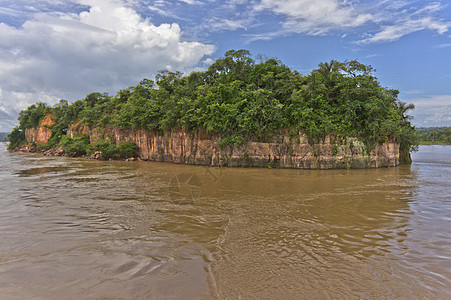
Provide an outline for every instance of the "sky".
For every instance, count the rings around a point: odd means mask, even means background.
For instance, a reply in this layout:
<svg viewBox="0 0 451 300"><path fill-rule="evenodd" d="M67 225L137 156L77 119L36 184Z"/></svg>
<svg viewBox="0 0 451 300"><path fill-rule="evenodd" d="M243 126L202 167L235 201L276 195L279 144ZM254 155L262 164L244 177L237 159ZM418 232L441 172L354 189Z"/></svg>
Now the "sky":
<svg viewBox="0 0 451 300"><path fill-rule="evenodd" d="M215 59L222 57L227 50L247 49L255 56L260 54L270 58L275 58L306 76L321 63L334 59L340 61L356 59L377 69L375 75L383 87L400 90L400 101L416 104L416 109L410 112L415 126L451 126L451 3L447 0L438 1L376 0L222 0L8 0L0 0L0 131L9 131L18 124L18 113L33 103L44 102L54 106L61 98L71 102L83 98L91 92L106 92L113 96L121 89L136 85L144 78L152 79L160 70L181 71L187 74L193 71L205 70Z"/></svg>

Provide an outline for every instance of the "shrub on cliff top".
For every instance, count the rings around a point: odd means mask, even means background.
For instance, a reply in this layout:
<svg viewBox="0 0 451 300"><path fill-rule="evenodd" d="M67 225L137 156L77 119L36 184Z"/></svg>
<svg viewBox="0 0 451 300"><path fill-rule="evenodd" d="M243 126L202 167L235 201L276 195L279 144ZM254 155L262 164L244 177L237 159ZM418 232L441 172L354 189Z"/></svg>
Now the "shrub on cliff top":
<svg viewBox="0 0 451 300"><path fill-rule="evenodd" d="M39 102L39 103L31 105L27 109L20 112L19 115L19 124L20 128L24 129L27 128L34 128L38 127L40 123L45 116L46 114L50 112L50 107L47 106L47 104Z"/></svg>

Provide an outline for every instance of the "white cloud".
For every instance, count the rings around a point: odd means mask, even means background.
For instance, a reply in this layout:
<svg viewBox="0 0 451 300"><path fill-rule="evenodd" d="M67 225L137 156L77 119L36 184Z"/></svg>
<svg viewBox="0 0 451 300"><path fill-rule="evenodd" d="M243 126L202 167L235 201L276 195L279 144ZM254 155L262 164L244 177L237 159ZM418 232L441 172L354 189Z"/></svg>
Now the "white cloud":
<svg viewBox="0 0 451 300"><path fill-rule="evenodd" d="M206 59L201 63L207 66L209 66L214 63L214 60L212 58L208 58Z"/></svg>
<svg viewBox="0 0 451 300"><path fill-rule="evenodd" d="M156 26L147 19L142 19L136 11L120 0L79 0L78 4L87 5L90 9L79 14L66 13L38 14L18 28L0 23L0 82L3 92L0 96L0 105L11 111L18 111L37 101L54 103L61 98L76 100L93 91L115 92L119 89L136 83L144 77L151 78L158 70L165 69L186 71L193 68L214 51L214 46L198 42L183 41L181 27L177 24L163 24Z"/></svg>
<svg viewBox="0 0 451 300"><path fill-rule="evenodd" d="M404 93L408 95L413 95L424 94L424 91L420 90L413 89L415 90L410 90L402 91L402 93Z"/></svg>
<svg viewBox="0 0 451 300"><path fill-rule="evenodd" d="M334 32L342 34L350 33L348 29L361 28L365 25L373 27L373 33L369 33L360 43L393 42L408 34L423 30L431 30L441 34L445 33L451 27L451 23L444 21L438 16L445 8L439 3L433 3L420 8L413 6L410 1L376 1L371 4L357 1L341 0L261 0L254 8L257 12L270 11L285 18L282 23L284 30L274 30L280 35L291 33L314 35L322 35Z"/></svg>
<svg viewBox="0 0 451 300"><path fill-rule="evenodd" d="M451 126L451 95L429 95L427 96L412 99L408 102L415 104L415 110L411 113L414 117L414 122L417 126L421 127L440 126Z"/></svg>
<svg viewBox="0 0 451 300"><path fill-rule="evenodd" d="M239 29L246 29L245 22L244 20L240 20L222 19L215 17L208 21L210 30L221 31L225 30L228 31L233 31Z"/></svg>
<svg viewBox="0 0 451 300"><path fill-rule="evenodd" d="M246 43L250 43L256 41L268 41L273 39L287 34L287 32L283 31L275 31L266 33L258 34L247 34L243 36L246 36L248 38Z"/></svg>
<svg viewBox="0 0 451 300"><path fill-rule="evenodd" d="M395 25L383 26L381 31L375 34L368 38L361 41L363 43L390 42L398 40L402 37L408 34L419 31L424 30L433 30L438 32L436 33L442 34L446 32L450 26L450 24L446 24L440 21L435 20L430 17L425 17L418 19L406 19L397 21Z"/></svg>
<svg viewBox="0 0 451 300"><path fill-rule="evenodd" d="M5 7L0 7L0 15L5 15L16 16L21 14L23 13L17 10Z"/></svg>
<svg viewBox="0 0 451 300"><path fill-rule="evenodd" d="M407 1L399 1L387 0L383 0L385 1L381 1L378 5L379 7L383 7L392 10L397 10L405 7L409 5L411 3Z"/></svg>
<svg viewBox="0 0 451 300"><path fill-rule="evenodd" d="M369 54L364 57L366 58L369 59L367 58L372 58L377 57L382 55L380 54L376 54L372 53L374 54Z"/></svg>
<svg viewBox="0 0 451 300"><path fill-rule="evenodd" d="M156 6L148 6L148 8L149 10L157 13L163 16L170 16L170 13L167 12L160 8Z"/></svg>
<svg viewBox="0 0 451 300"><path fill-rule="evenodd" d="M9 132L13 127L17 125L17 121L16 120L17 116L13 117L12 118L11 114L6 112L2 110L0 110L0 132ZM15 112L15 115L17 115L17 112Z"/></svg>
<svg viewBox="0 0 451 300"><path fill-rule="evenodd" d="M451 105L451 95L430 95L426 96L412 99L409 101L413 103L418 107L425 108L431 107L435 107L446 106Z"/></svg>
<svg viewBox="0 0 451 300"><path fill-rule="evenodd" d="M387 25L383 25L378 32L363 40L360 42L365 43L390 42L395 41L406 35L423 30L430 30L435 31L439 34L446 33L451 26L451 23L442 20L436 16L443 8L439 3L435 3L413 11L407 10L402 10L399 12L393 12L379 17L379 21L387 23L388 22L391 24Z"/></svg>
<svg viewBox="0 0 451 300"><path fill-rule="evenodd" d="M434 47L436 48L447 48L451 47L451 43L446 43L448 44L441 44Z"/></svg>
<svg viewBox="0 0 451 300"><path fill-rule="evenodd" d="M203 4L203 3L199 1L189 0L179 0L177 1L181 2L191 5L199 5Z"/></svg>
<svg viewBox="0 0 451 300"><path fill-rule="evenodd" d="M260 4L256 6L256 10L270 10L278 14L286 16L287 20L283 24L286 30L297 33L302 33L312 35L321 35L336 29L349 28L360 26L366 23L372 19L371 14L358 11L349 1L327 0L318 0L314 1L308 0L262 0Z"/></svg>

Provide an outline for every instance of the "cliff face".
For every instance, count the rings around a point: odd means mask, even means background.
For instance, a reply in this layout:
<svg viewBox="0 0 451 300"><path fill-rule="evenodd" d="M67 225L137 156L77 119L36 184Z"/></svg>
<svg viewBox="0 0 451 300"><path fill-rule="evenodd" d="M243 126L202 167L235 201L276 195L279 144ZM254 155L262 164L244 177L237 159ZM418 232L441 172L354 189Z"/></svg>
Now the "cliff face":
<svg viewBox="0 0 451 300"><path fill-rule="evenodd" d="M141 158L147 160L184 164L233 167L266 167L312 169L359 168L372 168L397 166L399 162L399 144L391 142L387 142L368 152L366 147L362 142L355 138L337 139L332 136L328 136L321 143L310 145L305 135L300 133L296 136L285 134L274 137L271 142L252 142L236 147L229 146L224 149L219 148L219 136L194 132L187 132L182 130L166 132L162 135L146 130L92 129L78 124L69 129L68 134L72 137L87 133L93 142L98 139L111 139L117 143L124 142L132 142L138 145Z"/></svg>
<svg viewBox="0 0 451 300"><path fill-rule="evenodd" d="M28 128L25 130L25 134L26 140L30 143L34 142L38 144L41 143L46 143L50 137L51 135L51 131L52 130L47 127L54 125L54 121L52 120L52 116L48 114L44 118L41 122L39 127L37 128Z"/></svg>
<svg viewBox="0 0 451 300"><path fill-rule="evenodd" d="M68 134L72 137L88 134L92 142L101 139L109 139L117 143L124 142L132 142L138 145L141 158L146 160L184 164L232 167L265 167L311 169L364 168L390 167L399 165L399 145L391 141L377 146L369 152L363 142L355 138L343 138L339 139L333 136L328 136L318 144L310 145L306 136L302 133L291 135L287 133L276 136L269 142L249 142L240 146L219 147L220 136L180 130L166 132L161 135L155 132L143 130L128 130L99 128L91 129L78 123L68 129ZM26 138L29 143L46 143L51 135L51 130L47 127L54 124L51 115L47 115L41 123L40 127L26 130Z"/></svg>

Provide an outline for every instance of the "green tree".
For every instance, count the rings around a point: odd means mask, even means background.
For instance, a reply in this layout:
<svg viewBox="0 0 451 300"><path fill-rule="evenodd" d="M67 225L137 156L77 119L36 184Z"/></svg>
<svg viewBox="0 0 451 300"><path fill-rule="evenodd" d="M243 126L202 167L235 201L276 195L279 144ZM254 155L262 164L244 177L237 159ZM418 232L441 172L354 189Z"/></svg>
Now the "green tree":
<svg viewBox="0 0 451 300"><path fill-rule="evenodd" d="M25 110L22 110L19 114L19 127L22 129L38 127L40 123L45 116L49 111L47 104L40 102L37 103L30 106Z"/></svg>
<svg viewBox="0 0 451 300"><path fill-rule="evenodd" d="M7 138L9 142L8 149L12 150L18 147L25 142L26 142L25 137L25 132L18 127L15 127L7 137Z"/></svg>
<svg viewBox="0 0 451 300"><path fill-rule="evenodd" d="M146 78L136 85L120 91L113 98L104 93L91 93L83 99L70 104L64 101L50 108L40 102L21 112L19 117L20 123L17 134L28 128L38 126L45 114L50 112L55 118L49 143L53 145L60 145L64 142L68 127L78 123L92 127L117 127L125 129L144 129L159 132L181 129L205 132L219 135L223 146L232 144L239 145L250 140L270 140L272 136L282 131L296 132L301 131L307 133L311 142L317 142L329 134L341 137L357 137L365 142L369 149L388 140L400 143L403 155L405 157L416 143L416 131L407 112L414 107L398 100L399 91L383 88L374 75L374 69L355 60L340 62L333 60L319 64L317 69L304 76L286 66L279 59L258 57L256 62L246 49L227 51L224 56L216 60L206 71L192 73L183 77L181 72L162 71L155 76L155 82ZM106 148L114 149L110 142L105 142Z"/></svg>

